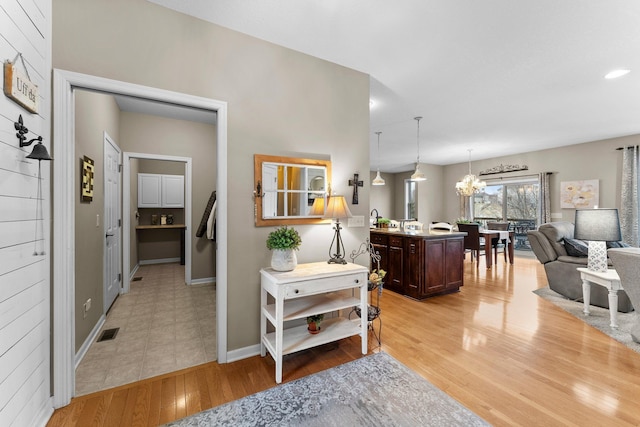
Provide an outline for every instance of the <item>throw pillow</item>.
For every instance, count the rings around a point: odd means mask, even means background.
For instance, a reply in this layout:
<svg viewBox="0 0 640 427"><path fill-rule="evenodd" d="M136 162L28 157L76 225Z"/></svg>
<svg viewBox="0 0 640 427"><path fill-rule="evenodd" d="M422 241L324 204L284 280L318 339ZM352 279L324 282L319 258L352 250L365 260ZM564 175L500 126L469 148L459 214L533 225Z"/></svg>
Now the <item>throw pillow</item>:
<svg viewBox="0 0 640 427"><path fill-rule="evenodd" d="M612 242L607 241L606 244L607 249L614 248L624 248L629 247L631 246L621 241L610 241Z"/></svg>
<svg viewBox="0 0 640 427"><path fill-rule="evenodd" d="M564 245L568 255L576 257L588 257L588 247L587 243L581 240L576 239L564 238Z"/></svg>

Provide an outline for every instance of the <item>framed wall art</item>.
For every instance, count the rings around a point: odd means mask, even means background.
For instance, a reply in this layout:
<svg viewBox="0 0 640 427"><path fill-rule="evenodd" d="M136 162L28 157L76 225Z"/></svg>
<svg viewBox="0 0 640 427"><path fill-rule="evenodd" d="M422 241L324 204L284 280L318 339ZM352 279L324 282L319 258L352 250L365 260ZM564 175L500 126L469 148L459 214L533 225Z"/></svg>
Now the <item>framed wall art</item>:
<svg viewBox="0 0 640 427"><path fill-rule="evenodd" d="M82 162L81 181L81 198L83 202L91 202L93 198L94 178L94 161L85 155Z"/></svg>
<svg viewBox="0 0 640 427"><path fill-rule="evenodd" d="M595 179L593 180L585 180L561 182L561 208L566 208L585 209L597 207L599 199L599 181Z"/></svg>

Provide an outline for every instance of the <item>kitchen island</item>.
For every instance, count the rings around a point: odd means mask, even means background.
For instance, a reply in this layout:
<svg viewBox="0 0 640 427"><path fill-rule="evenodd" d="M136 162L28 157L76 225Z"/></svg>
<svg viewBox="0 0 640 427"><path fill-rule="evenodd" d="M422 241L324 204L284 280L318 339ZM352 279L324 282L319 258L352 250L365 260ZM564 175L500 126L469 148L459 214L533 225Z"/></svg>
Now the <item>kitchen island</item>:
<svg viewBox="0 0 640 427"><path fill-rule="evenodd" d="M385 278L385 288L415 299L421 299L458 291L463 284L464 238L465 232L444 232L440 231L406 232L390 229L375 228L370 230L370 240L375 249L381 256L380 267L388 272Z"/></svg>

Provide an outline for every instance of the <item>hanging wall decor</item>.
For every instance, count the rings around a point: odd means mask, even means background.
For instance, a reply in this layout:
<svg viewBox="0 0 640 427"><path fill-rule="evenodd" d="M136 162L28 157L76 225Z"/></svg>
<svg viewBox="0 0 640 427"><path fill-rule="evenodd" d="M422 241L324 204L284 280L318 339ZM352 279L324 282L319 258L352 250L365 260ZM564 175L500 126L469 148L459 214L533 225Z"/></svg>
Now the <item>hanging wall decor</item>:
<svg viewBox="0 0 640 427"><path fill-rule="evenodd" d="M561 208L580 209L588 209L597 208L599 197L599 180L595 179L588 180L566 181L561 182Z"/></svg>
<svg viewBox="0 0 640 427"><path fill-rule="evenodd" d="M82 163L81 182L81 197L83 202L91 202L93 198L94 178L94 161L85 155Z"/></svg>
<svg viewBox="0 0 640 427"><path fill-rule="evenodd" d="M38 103L39 99L38 90L38 86L31 82L24 59L19 52L13 62L6 60L4 64L4 92L6 96L27 110L32 113L38 113ZM25 72L18 70L16 66L19 57Z"/></svg>

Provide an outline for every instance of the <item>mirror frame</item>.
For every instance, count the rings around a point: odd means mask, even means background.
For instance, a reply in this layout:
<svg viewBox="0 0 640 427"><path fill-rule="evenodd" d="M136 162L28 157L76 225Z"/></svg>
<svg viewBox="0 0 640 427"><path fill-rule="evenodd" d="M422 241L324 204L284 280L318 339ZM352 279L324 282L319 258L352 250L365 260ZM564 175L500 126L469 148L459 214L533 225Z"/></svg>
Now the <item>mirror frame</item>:
<svg viewBox="0 0 640 427"><path fill-rule="evenodd" d="M254 197L255 213L254 217L256 226L269 226L292 225L313 224L330 223L332 219L326 219L315 217L284 218L264 219L262 213L262 194L258 194L258 184L262 190L262 165L264 162L271 163L278 163L306 166L326 167L327 184L325 192L329 196L331 185L331 160L325 160L301 158L255 154L254 157Z"/></svg>

